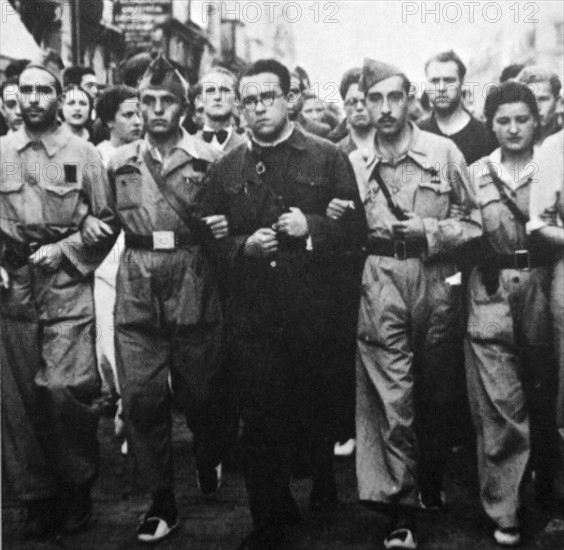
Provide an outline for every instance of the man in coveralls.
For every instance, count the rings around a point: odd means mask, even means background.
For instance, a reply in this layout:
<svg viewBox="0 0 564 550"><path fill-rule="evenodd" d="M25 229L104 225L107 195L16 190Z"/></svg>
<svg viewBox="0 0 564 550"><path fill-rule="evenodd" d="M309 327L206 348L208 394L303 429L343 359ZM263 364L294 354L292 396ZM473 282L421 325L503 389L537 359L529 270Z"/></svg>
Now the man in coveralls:
<svg viewBox="0 0 564 550"><path fill-rule="evenodd" d="M24 125L0 141L2 168L0 187L0 235L2 282L0 303L2 370L2 450L4 482L12 487L27 507L26 535L39 538L62 528L69 532L82 530L87 526L92 510L90 491L98 470L97 428L99 415L100 380L96 365L93 295L93 273L114 242L110 239L100 248L89 250L82 242L79 229L89 214L113 226L113 208L108 206L109 189L100 157L92 144L74 139L66 128L57 124L57 110L61 94L61 85L56 76L41 65L29 65L19 77L19 98Z"/></svg>
<svg viewBox="0 0 564 550"><path fill-rule="evenodd" d="M238 90L252 136L250 142L231 151L210 169L207 175L203 202L229 218L230 235L227 240L230 269L226 315L230 328L230 363L235 366L243 428L246 485L255 529L240 548L267 550L280 544L285 526L300 519L299 511L290 491L291 462L294 442L305 436L312 446L313 486L310 502L311 510L321 512L335 507L337 497L332 461L333 441L326 429L331 425L330 386L326 378L330 349L331 323L336 322L329 309L333 302L331 293L332 273L331 263L340 259L338 253L346 244L345 237L360 239L367 233L352 170L345 156L333 145L306 132L288 119L290 75L286 67L273 59L255 61L239 81ZM325 217L327 204L334 197L357 202L357 209L340 223Z"/></svg>
<svg viewBox="0 0 564 550"><path fill-rule="evenodd" d="M444 349L451 350L450 342L456 337L454 288L445 280L456 272L452 257L461 244L481 235L480 215L466 174L463 156L452 141L420 130L408 120L409 82L400 69L381 62L365 59L359 87L365 92L368 111L377 129L375 153L366 158L358 151L349 156L354 168L369 227L368 257L364 268L358 326L357 399L357 475L361 500L382 504L392 512L393 523L384 543L386 548L417 548L417 543L412 512L418 504L419 483L430 480L420 476L417 445L427 445L424 435L430 424L441 420L438 414L441 396L436 390L438 377L443 377ZM414 406L416 398L421 400L420 417L415 419ZM417 442L416 421L423 427ZM448 385L439 384L448 394Z"/></svg>
<svg viewBox="0 0 564 550"><path fill-rule="evenodd" d="M142 481L152 493L153 502L136 532L140 542L156 542L169 535L179 524L173 488L169 372L173 392L185 411L189 427L193 433L199 486L203 493L213 493L219 486L221 457L225 440L219 432L224 422L219 404L220 356L222 349L222 315L212 263L209 256L215 238L227 235L227 222L223 216L211 216L202 221L202 213L196 205L204 172L219 155L212 147L190 136L179 125L186 105L187 83L164 57L160 56L151 63L139 85L140 103L147 137L119 148L110 164L110 181L116 193L116 206L125 236L125 248L118 271L115 314L116 356L130 453Z"/></svg>

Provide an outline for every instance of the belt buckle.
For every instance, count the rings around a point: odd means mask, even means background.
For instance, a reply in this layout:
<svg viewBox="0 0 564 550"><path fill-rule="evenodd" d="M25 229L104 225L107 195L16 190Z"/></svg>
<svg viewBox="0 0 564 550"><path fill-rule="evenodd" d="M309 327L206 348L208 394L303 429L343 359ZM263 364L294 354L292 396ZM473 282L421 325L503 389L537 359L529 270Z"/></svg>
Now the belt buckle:
<svg viewBox="0 0 564 550"><path fill-rule="evenodd" d="M173 250L176 248L175 243L175 233L172 231L155 231L152 233L153 241L153 250Z"/></svg>
<svg viewBox="0 0 564 550"><path fill-rule="evenodd" d="M405 261L407 258L407 250L406 241L394 241L394 258L401 261Z"/></svg>
<svg viewBox="0 0 564 550"><path fill-rule="evenodd" d="M531 266L530 265L530 255L529 250L524 249L514 251L515 269L520 270L529 271Z"/></svg>

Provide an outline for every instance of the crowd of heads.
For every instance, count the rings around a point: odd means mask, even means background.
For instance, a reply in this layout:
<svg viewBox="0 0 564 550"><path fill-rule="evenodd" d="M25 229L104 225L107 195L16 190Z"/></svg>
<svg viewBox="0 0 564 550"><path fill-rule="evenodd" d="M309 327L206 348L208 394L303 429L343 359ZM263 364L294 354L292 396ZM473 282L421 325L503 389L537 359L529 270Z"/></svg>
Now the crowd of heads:
<svg viewBox="0 0 564 550"><path fill-rule="evenodd" d="M299 122L309 131L325 137L342 137L352 130L362 132L372 127L384 135L394 133L408 120L416 121L433 113L447 116L462 105L465 110L483 120L497 139L495 113L510 103L524 103L535 126L534 139L539 139L545 131L562 125L560 77L552 70L540 65L511 64L503 70L495 87L489 83L483 113L475 113L465 82L467 70L465 63L453 50L434 54L424 65L426 81L421 94L414 93L417 89L400 70L384 63L365 60L364 67L351 68L343 74L338 87L340 101L322 99L303 68L289 69L275 59L262 59L249 64L238 76L222 66L214 66L204 72L199 81L190 86L184 78L182 66L170 60L155 69L155 55L142 51L134 54L121 64L121 84L109 86L100 83L92 67L72 66L61 71L62 63L56 55L46 56L41 64L22 59L11 62L5 70L6 79L1 84L1 110L5 132L18 130L24 122L31 129L42 129L58 120L78 134L82 132L95 143L114 135L119 144L140 138L142 131L166 132L181 124L191 135L203 129L204 124L230 122L240 134L250 128L260 136L270 134L287 119ZM154 115L155 108L173 102L176 106L168 123ZM265 108L273 112L273 118L260 115ZM150 65L153 69L149 77L147 70Z"/></svg>

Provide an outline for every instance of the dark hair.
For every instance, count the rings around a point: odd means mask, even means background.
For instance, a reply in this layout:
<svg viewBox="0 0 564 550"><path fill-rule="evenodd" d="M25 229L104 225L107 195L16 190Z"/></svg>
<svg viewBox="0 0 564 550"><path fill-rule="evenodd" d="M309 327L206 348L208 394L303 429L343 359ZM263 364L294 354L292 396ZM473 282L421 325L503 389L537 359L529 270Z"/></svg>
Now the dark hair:
<svg viewBox="0 0 564 550"><path fill-rule="evenodd" d="M66 88L72 85L80 86L83 76L90 74L96 76L95 72L92 68L84 66L78 65L69 67L63 72L63 86L66 90Z"/></svg>
<svg viewBox="0 0 564 550"><path fill-rule="evenodd" d="M516 78L526 65L519 63L515 63L507 66L502 70L500 77L500 83L503 83L510 79Z"/></svg>
<svg viewBox="0 0 564 550"><path fill-rule="evenodd" d="M278 76L281 89L285 96L290 92L290 73L286 66L274 59L260 59L250 64L240 73L237 84L237 95L240 96L239 86L242 79L248 77L264 73L272 73Z"/></svg>
<svg viewBox="0 0 564 550"><path fill-rule="evenodd" d="M131 99L138 98L138 94L136 90L128 86L122 85L108 87L99 97L96 107L97 114L104 124L114 120L116 114L121 104L125 101Z"/></svg>
<svg viewBox="0 0 564 550"><path fill-rule="evenodd" d="M94 105L93 99L91 97L85 89L78 85L71 84L71 85L65 87L62 93L64 97L67 93L72 90L76 90L80 91L84 93L88 99L89 109L88 116L85 124L87 124L90 119ZM62 113L62 105L60 111L62 120L64 120Z"/></svg>
<svg viewBox="0 0 564 550"><path fill-rule="evenodd" d="M307 100L313 99L317 102L321 102L318 95L311 89L307 89L305 90L304 90L302 94L301 93L304 102Z"/></svg>
<svg viewBox="0 0 564 550"><path fill-rule="evenodd" d="M562 85L560 79L556 73L546 66L538 65L531 65L523 68L516 78L520 83L527 84L538 83L548 81L550 85L552 94L556 98L558 98Z"/></svg>
<svg viewBox="0 0 564 550"><path fill-rule="evenodd" d="M495 136L493 130L493 120L499 107L504 104L523 102L528 105L532 115L537 123L534 139L535 143L539 139L540 135L540 118L537 103L533 92L525 85L519 82L512 80L508 81L490 88L486 97L484 107L484 115L486 119L486 125L495 140Z"/></svg>
<svg viewBox="0 0 564 550"><path fill-rule="evenodd" d="M20 83L21 75L29 69L29 70L33 69L37 69L42 70L50 75L53 79L56 92L57 96L61 96L63 92L63 88L59 79L59 78L48 69L40 65L35 64L31 63L25 67L18 77L18 86Z"/></svg>
<svg viewBox="0 0 564 550"><path fill-rule="evenodd" d="M197 97L202 95L202 85L199 83L194 86L190 87L188 94L188 101L191 114L192 113L193 113L195 106L195 101Z"/></svg>
<svg viewBox="0 0 564 550"><path fill-rule="evenodd" d="M19 76L31 61L28 59L19 59L10 62L5 69L5 77L8 79L14 77L19 77Z"/></svg>
<svg viewBox="0 0 564 550"><path fill-rule="evenodd" d="M354 68L345 72L342 78L339 89L342 99L344 100L349 89L351 85L359 83L362 72L362 68Z"/></svg>
<svg viewBox="0 0 564 550"><path fill-rule="evenodd" d="M427 72L427 69L430 63L435 62L444 63L453 61L457 66L459 78L463 83L467 70L465 65L461 59L452 49L448 51L436 54L429 59L425 64L424 70Z"/></svg>
<svg viewBox="0 0 564 550"><path fill-rule="evenodd" d="M8 86L12 86L13 85L18 86L18 77L16 76L12 76L3 82L0 86L0 97L3 101L4 96L4 92Z"/></svg>

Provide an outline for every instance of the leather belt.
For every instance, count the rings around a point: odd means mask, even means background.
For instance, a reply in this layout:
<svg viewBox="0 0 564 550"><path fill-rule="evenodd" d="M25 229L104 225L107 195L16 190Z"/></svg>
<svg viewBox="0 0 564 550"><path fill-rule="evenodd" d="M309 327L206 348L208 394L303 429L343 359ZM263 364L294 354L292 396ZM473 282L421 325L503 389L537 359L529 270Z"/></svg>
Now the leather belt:
<svg viewBox="0 0 564 550"><path fill-rule="evenodd" d="M383 241L375 241L368 243L364 251L369 255L392 257L399 260L404 260L412 258L420 258L421 256L426 250L425 244L394 240L394 241L381 240Z"/></svg>
<svg viewBox="0 0 564 550"><path fill-rule="evenodd" d="M483 267L497 269L505 269L528 270L533 268L552 265L554 262L554 258L550 258L548 255L524 249L520 250L517 250L510 254L506 254L497 256L493 256L482 263Z"/></svg>
<svg viewBox="0 0 564 550"><path fill-rule="evenodd" d="M180 234L170 231L156 231L149 235L145 235L125 234L125 247L132 248L155 251L173 251L180 248L187 248L201 243L195 239L191 234Z"/></svg>

